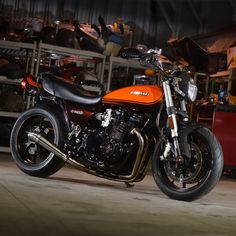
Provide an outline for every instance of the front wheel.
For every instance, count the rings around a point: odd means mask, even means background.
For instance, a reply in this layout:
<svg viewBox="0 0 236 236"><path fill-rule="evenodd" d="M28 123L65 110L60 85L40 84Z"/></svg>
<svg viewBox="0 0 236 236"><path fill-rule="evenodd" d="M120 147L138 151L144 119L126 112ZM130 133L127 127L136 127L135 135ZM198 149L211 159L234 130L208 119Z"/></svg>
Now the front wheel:
<svg viewBox="0 0 236 236"><path fill-rule="evenodd" d="M223 168L223 154L222 149L218 141L212 132L206 128L200 127L195 129L189 134L187 138L190 149L191 156L183 156L183 161L179 162L170 151L167 157L163 158L163 155L166 145L163 140L158 143L153 156L152 163L152 170L155 181L163 193L173 199L185 201L192 201L206 194L214 188L221 176Z"/></svg>

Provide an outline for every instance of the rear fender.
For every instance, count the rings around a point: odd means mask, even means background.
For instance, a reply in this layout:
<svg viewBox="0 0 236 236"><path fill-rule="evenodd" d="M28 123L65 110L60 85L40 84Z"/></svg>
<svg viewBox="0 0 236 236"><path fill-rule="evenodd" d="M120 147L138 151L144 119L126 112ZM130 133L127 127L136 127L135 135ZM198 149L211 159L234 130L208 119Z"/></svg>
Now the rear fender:
<svg viewBox="0 0 236 236"><path fill-rule="evenodd" d="M55 113L61 122L63 130L63 131L68 132L66 131L70 130L70 125L68 120L67 113L62 105L57 104L50 100L44 100L40 103L37 103L36 106L48 109L47 108L54 113Z"/></svg>

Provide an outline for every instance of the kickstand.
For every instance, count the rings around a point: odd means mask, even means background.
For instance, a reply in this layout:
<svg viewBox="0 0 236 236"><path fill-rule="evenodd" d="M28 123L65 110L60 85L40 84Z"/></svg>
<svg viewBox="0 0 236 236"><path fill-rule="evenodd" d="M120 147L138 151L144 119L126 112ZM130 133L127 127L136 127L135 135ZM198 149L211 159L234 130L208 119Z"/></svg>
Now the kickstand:
<svg viewBox="0 0 236 236"><path fill-rule="evenodd" d="M128 182L125 182L126 187L129 188L136 186L135 185Z"/></svg>

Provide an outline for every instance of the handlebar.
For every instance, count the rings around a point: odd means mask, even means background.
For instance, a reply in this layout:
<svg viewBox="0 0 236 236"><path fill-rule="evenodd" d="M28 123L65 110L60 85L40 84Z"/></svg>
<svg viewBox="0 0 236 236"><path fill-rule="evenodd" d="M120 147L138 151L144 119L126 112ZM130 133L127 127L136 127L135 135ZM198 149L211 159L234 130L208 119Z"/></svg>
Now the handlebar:
<svg viewBox="0 0 236 236"><path fill-rule="evenodd" d="M121 54L121 57L128 59L140 59L146 57L146 55L137 49L135 48L126 48L128 49L124 49Z"/></svg>
<svg viewBox="0 0 236 236"><path fill-rule="evenodd" d="M155 70L161 71L164 76L172 78L174 76L173 74L174 70L170 73L166 72L166 68L163 67L163 63L161 59L161 57L162 49L150 49L145 53L142 52L135 48L130 48L123 50L123 52L121 53L121 57L128 59L136 59L140 61L140 64L146 66Z"/></svg>

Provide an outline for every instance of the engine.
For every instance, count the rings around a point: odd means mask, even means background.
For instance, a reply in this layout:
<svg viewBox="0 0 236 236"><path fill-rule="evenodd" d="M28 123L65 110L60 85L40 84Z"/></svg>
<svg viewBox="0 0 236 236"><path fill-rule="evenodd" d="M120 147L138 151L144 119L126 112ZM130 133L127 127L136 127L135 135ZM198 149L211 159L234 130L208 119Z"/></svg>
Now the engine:
<svg viewBox="0 0 236 236"><path fill-rule="evenodd" d="M143 125L146 123L147 119L146 115L135 113L123 108L112 109L110 108L103 112L95 114L95 115L86 126L78 130L78 126L74 126L73 133L69 134L70 146L70 152L72 156L85 165L103 170L111 170L120 168L125 169L129 168L135 160L136 153L138 149L138 143L136 137L131 134L131 130L135 127L142 129Z"/></svg>

